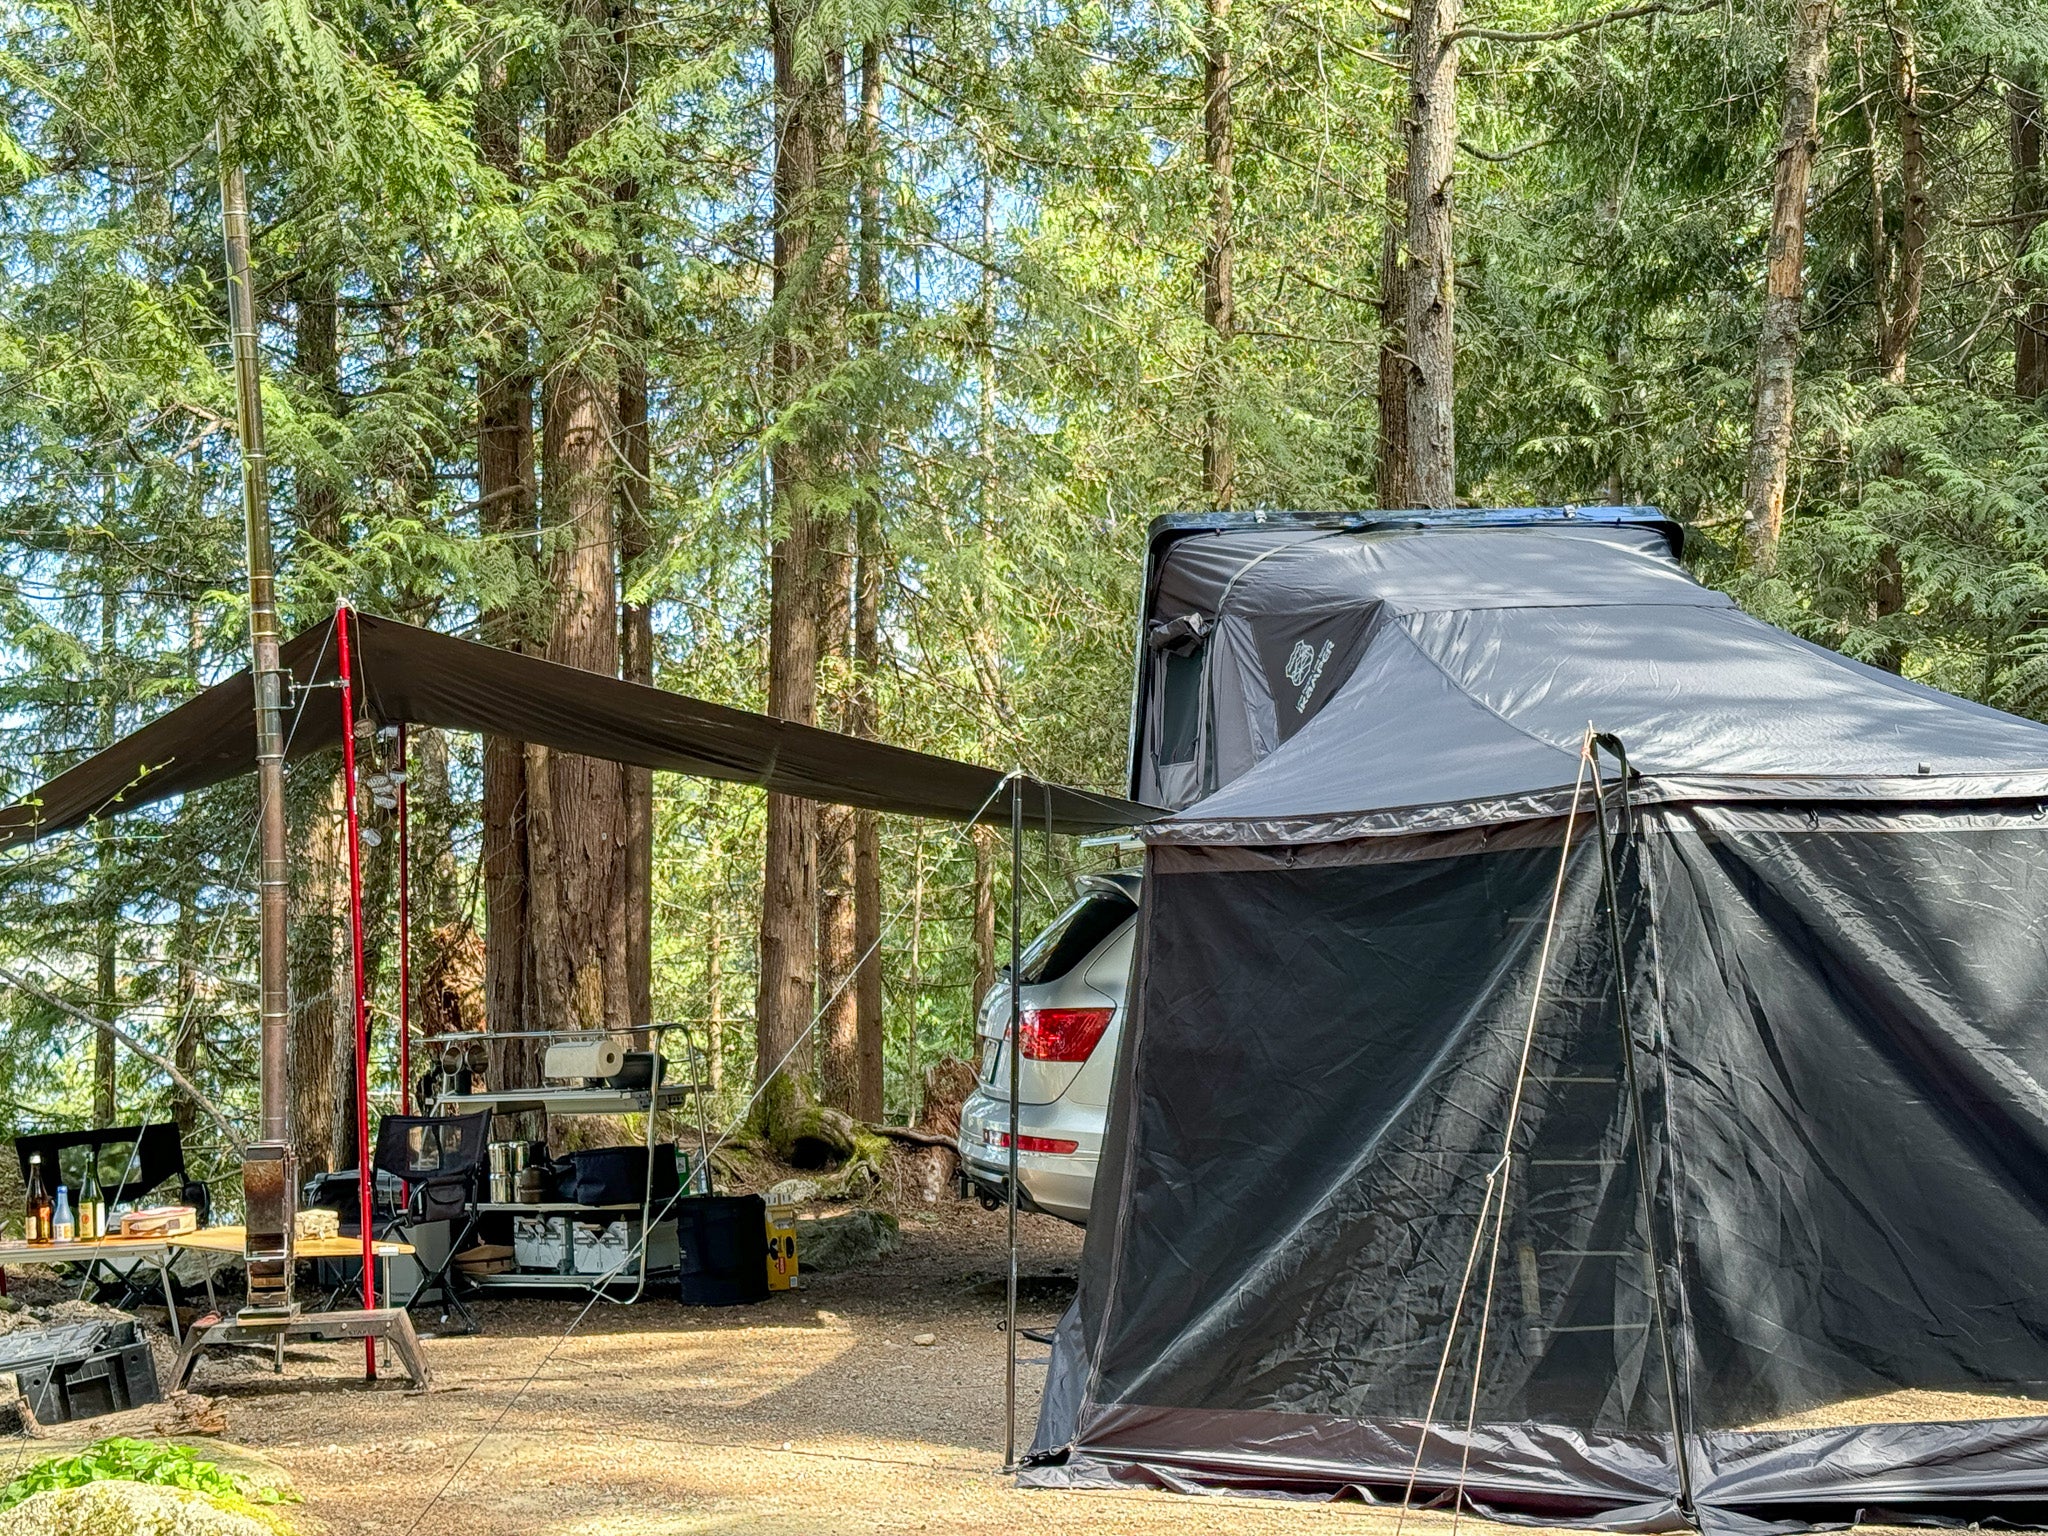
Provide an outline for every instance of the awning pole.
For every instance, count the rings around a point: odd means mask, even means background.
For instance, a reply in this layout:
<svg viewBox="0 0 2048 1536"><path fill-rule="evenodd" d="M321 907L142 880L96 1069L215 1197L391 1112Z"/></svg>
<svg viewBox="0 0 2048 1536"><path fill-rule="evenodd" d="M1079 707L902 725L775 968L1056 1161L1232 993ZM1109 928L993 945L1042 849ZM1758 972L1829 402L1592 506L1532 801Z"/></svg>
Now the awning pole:
<svg viewBox="0 0 2048 1536"><path fill-rule="evenodd" d="M355 1024L356 1110L363 1308L367 1311L375 1307L372 1150L369 1141L369 1026L364 970L364 936L360 830L351 647L352 611L343 603L336 611L340 684L346 838L350 888L351 981ZM376 1344L373 1338L365 1340L365 1380L376 1379Z"/></svg>
<svg viewBox="0 0 2048 1536"><path fill-rule="evenodd" d="M1017 1321L1018 1310L1019 1104L1021 1089L1021 1006L1020 943L1023 813L1021 776L1013 775L1010 782L1011 844L1008 987L1010 1004L1008 1081L1009 1087L1009 1122L1007 1170L1008 1253L1005 1333L1007 1350L1005 1388L1006 1406L1005 1472L1017 1471L1016 1438Z"/></svg>

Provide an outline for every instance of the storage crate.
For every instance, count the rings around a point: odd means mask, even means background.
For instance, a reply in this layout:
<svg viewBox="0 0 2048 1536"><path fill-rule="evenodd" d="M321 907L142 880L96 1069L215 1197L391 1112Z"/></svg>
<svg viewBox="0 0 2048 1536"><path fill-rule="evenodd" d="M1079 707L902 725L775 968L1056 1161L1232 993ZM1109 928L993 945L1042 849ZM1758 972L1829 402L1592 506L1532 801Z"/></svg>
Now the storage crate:
<svg viewBox="0 0 2048 1536"><path fill-rule="evenodd" d="M578 1274L603 1275L616 1271L619 1278L637 1278L641 1264L636 1250L642 1223L635 1216L599 1223L578 1221L574 1225L574 1269ZM647 1246L646 1266L649 1272L674 1270L679 1262L676 1226L673 1221L656 1222Z"/></svg>
<svg viewBox="0 0 2048 1536"><path fill-rule="evenodd" d="M521 1215L513 1218L513 1244L515 1264L522 1269L564 1272L568 1269L569 1248L568 1225L566 1218L558 1215Z"/></svg>
<svg viewBox="0 0 2048 1536"><path fill-rule="evenodd" d="M161 1400L153 1356L134 1321L70 1323L48 1328L24 1328L0 1338L0 1373L13 1374L38 1421L45 1424L92 1418Z"/></svg>

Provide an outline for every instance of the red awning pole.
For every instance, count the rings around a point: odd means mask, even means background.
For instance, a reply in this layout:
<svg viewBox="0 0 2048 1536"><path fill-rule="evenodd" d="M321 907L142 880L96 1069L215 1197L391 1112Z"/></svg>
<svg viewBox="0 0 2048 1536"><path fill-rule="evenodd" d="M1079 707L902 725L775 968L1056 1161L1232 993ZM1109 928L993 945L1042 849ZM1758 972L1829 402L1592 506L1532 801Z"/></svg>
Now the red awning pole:
<svg viewBox="0 0 2048 1536"><path fill-rule="evenodd" d="M407 726L401 722L397 728L398 782L396 796L398 843L398 977L399 981L398 1042L399 1109L401 1114L410 1114L410 920L409 897L409 824L408 809L409 763Z"/></svg>
<svg viewBox="0 0 2048 1536"><path fill-rule="evenodd" d="M351 646L352 611L345 603L337 607L336 626L341 693L345 818L350 886L351 971L356 1041L356 1106L359 1176L359 1206L362 1246L362 1294L365 1311L375 1307L372 1150L369 1143L369 1024L364 972L364 947L361 857ZM366 1380L376 1377L376 1343L366 1338Z"/></svg>

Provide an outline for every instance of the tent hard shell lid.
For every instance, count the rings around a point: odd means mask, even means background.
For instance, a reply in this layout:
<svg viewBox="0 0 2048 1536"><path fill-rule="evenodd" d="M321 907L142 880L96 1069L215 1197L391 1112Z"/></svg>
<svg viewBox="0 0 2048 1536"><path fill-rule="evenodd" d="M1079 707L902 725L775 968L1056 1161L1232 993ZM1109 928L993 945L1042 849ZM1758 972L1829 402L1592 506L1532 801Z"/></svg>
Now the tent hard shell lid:
<svg viewBox="0 0 2048 1536"><path fill-rule="evenodd" d="M794 723L592 673L367 614L351 614L352 670L364 711L379 725L407 723L477 732L654 769L756 784L773 791L883 811L959 820L1008 821L1008 795L995 793L1006 777L996 770ZM79 825L96 816L137 808L254 771L251 680L246 670L222 681L0 811L0 848ZM1127 826L1158 813L1124 801L1026 777L1022 780L1024 816L1029 827L1088 832ZM339 674L334 618L301 632L282 647L281 664L300 689L330 684ZM341 733L337 712L325 707L300 710L289 731L292 759L337 745Z"/></svg>
<svg viewBox="0 0 2048 1536"><path fill-rule="evenodd" d="M1860 1521L2048 1523L2048 848L2048 729L1874 671L1761 625L1688 578L1651 513L1463 515L1455 524L1372 528L1244 519L1156 538L1148 582L1132 787L1180 808L1149 827L1136 970L1076 1302L1058 1329L1029 1479L1403 1500L1518 1520L1634 1530L1790 1531ZM1599 753L1604 794L1584 778L1589 723L1629 759Z"/></svg>

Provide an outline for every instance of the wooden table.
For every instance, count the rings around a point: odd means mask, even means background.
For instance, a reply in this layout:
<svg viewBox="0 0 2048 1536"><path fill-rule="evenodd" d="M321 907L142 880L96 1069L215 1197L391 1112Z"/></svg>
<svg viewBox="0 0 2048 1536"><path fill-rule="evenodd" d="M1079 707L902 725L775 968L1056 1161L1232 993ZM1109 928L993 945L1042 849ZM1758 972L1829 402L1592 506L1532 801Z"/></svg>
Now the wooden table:
<svg viewBox="0 0 2048 1536"><path fill-rule="evenodd" d="M180 1325L170 1270L176 1256L172 1239L162 1237L128 1238L110 1237L34 1245L20 1240L0 1240L0 1264L85 1264L87 1284L101 1264L125 1280L127 1275L114 1261L129 1260L155 1268L162 1287L174 1342L181 1342ZM210 1302L213 1298L210 1274L206 1282Z"/></svg>
<svg viewBox="0 0 2048 1536"><path fill-rule="evenodd" d="M245 1322L238 1318L203 1318L179 1357L173 1372L172 1391L188 1383L199 1353L210 1347L223 1344L260 1346L271 1354L274 1370L282 1374L286 1339L293 1336L332 1341L336 1338L385 1338L396 1348L415 1384L424 1389L430 1376L405 1309L388 1306L374 1311L327 1314L324 1301L319 1312ZM246 1228L221 1225L175 1236L168 1240L173 1246L243 1257L246 1247ZM297 1260L361 1259L364 1247L360 1237L295 1237L292 1247ZM373 1260L413 1254L413 1244L376 1238L371 1244Z"/></svg>
<svg viewBox="0 0 2048 1536"><path fill-rule="evenodd" d="M171 1271L179 1250L189 1250L242 1257L246 1244L246 1228L239 1226L216 1226L160 1237L110 1237L46 1244L0 1239L0 1264L85 1264L88 1284L94 1271L104 1264L114 1274L127 1278L117 1261L125 1260L147 1265L158 1273L174 1342L183 1342ZM294 1244L295 1257L302 1259L360 1259L363 1247L359 1238L298 1238ZM384 1259L413 1253L412 1244L380 1239L373 1243L374 1258ZM210 1272L204 1282L211 1308L218 1310Z"/></svg>
<svg viewBox="0 0 2048 1536"><path fill-rule="evenodd" d="M173 1246L242 1256L246 1246L246 1229L241 1226L215 1226L173 1236L165 1240ZM361 1259L363 1247L360 1237L295 1237L293 1255L299 1259ZM374 1258L388 1258L414 1253L413 1245L404 1242L373 1239L372 1248Z"/></svg>

